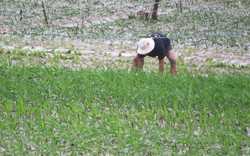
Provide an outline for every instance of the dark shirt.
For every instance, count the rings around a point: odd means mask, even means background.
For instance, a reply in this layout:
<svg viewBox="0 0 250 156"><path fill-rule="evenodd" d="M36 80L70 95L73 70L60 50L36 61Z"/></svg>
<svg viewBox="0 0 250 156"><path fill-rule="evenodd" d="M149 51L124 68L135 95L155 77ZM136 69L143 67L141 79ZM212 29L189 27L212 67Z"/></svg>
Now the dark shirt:
<svg viewBox="0 0 250 156"><path fill-rule="evenodd" d="M148 35L145 37L151 38L155 41L155 45L154 49L150 52L146 54L138 54L138 56L142 58L146 56L154 57L158 56L159 59L163 59L166 55L168 51L172 50L172 47L170 41L165 35L157 33L153 33Z"/></svg>

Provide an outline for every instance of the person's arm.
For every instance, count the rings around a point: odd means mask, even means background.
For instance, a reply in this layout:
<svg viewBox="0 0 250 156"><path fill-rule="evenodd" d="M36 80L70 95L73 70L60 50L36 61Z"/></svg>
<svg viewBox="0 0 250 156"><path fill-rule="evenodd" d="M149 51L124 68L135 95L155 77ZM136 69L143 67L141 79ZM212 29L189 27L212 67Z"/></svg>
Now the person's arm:
<svg viewBox="0 0 250 156"><path fill-rule="evenodd" d="M164 59L159 59L159 70L160 72L164 72Z"/></svg>
<svg viewBox="0 0 250 156"><path fill-rule="evenodd" d="M143 68L144 63L144 59L142 56L142 58L138 56L138 55L137 53L134 57L133 64L133 68Z"/></svg>

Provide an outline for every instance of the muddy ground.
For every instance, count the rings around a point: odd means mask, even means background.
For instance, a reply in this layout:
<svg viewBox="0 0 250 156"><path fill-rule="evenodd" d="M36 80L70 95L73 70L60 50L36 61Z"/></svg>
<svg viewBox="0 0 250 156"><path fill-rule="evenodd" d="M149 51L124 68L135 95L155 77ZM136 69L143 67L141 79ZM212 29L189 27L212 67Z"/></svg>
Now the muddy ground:
<svg viewBox="0 0 250 156"><path fill-rule="evenodd" d="M67 41L44 41L40 40L2 39L0 42L0 46L2 50L1 55L2 58L7 58L15 63L35 64L40 63L49 65L55 63L71 68L115 68L130 69L132 64L133 57L136 52L136 41L83 41L79 42ZM228 47L212 47L208 48L204 47L196 47L174 44L174 50L177 54L179 66L188 66L190 70L201 70L205 69L221 71L235 69L243 70L249 73L250 59L250 52L248 49L244 49ZM145 59L144 70L148 70L157 71L158 65L157 58L148 58ZM166 58L166 67L168 68L169 64Z"/></svg>

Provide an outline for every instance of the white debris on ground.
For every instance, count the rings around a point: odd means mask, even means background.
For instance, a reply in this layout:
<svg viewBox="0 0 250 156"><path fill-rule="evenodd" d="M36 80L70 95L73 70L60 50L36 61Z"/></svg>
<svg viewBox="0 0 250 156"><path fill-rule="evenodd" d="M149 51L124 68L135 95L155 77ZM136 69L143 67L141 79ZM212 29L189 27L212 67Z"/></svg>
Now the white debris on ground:
<svg viewBox="0 0 250 156"><path fill-rule="evenodd" d="M35 44L31 41L22 41L26 43L23 47L23 43L6 43L0 40L0 47L5 51L11 51L19 49L30 53L35 52L47 53L50 56L54 54L61 54L65 55L72 54L77 54L87 65L88 63L86 62L92 59L102 60L103 64L109 64L116 60L130 59L131 61L129 67L136 52L136 44L131 41L102 41L104 42L96 41L89 41L67 42L62 44L61 42L51 41L52 46L47 44L48 41L41 41L39 44L37 40ZM198 67L206 66L209 63L221 63L229 65L242 66L246 66L250 65L250 50L245 50L230 48L221 48L217 47L207 48L183 47L184 46L175 45L174 50L177 54L179 60L183 60L184 62L197 64ZM66 56L63 57L67 58Z"/></svg>

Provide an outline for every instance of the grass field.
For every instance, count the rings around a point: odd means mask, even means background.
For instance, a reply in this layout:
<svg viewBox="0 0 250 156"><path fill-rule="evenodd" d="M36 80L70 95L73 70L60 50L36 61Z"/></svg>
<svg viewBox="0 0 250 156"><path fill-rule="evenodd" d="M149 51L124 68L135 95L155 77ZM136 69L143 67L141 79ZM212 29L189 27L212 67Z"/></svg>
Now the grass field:
<svg viewBox="0 0 250 156"><path fill-rule="evenodd" d="M103 70L84 69L74 70L65 67L53 66L49 67L42 65L29 66L5 64L0 64L0 110L0 138L0 155L115 155L174 155L178 154L193 155L249 155L249 131L250 78L249 74L240 74L236 76L224 74L205 77L197 75L192 75L182 70L180 76L171 76L167 74L159 74L152 72L139 72L112 69Z"/></svg>
<svg viewBox="0 0 250 156"><path fill-rule="evenodd" d="M230 155L234 156L239 155L245 156L250 155L250 73L250 37L249 0L194 0L182 1L178 0L162 1L159 6L157 21L139 19L136 14L140 6L150 12L153 6L152 0L44 0L44 5L41 1L11 0L0 0L0 132L0 155L169 155ZM171 40L178 57L179 76L173 76L168 72L158 74L158 61L154 58L146 58L143 72L131 69L132 60L136 50L136 41L143 36L152 31L159 31L168 36ZM166 60L166 69L169 70L169 64Z"/></svg>

